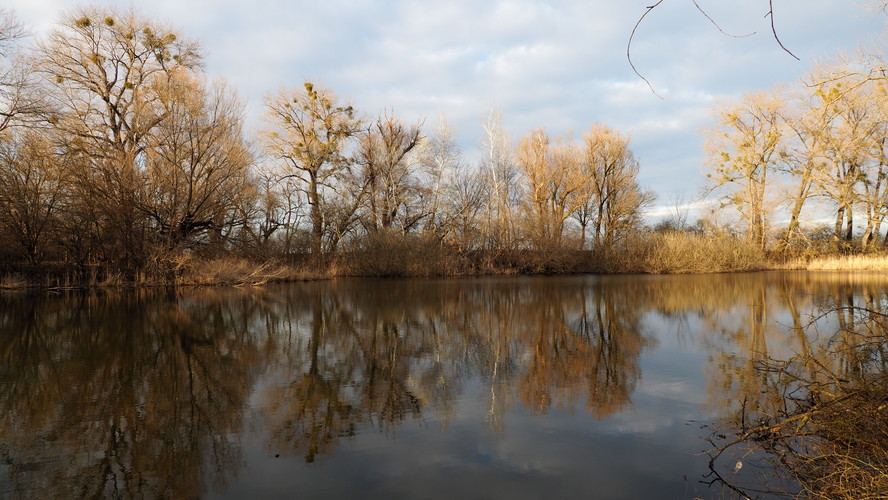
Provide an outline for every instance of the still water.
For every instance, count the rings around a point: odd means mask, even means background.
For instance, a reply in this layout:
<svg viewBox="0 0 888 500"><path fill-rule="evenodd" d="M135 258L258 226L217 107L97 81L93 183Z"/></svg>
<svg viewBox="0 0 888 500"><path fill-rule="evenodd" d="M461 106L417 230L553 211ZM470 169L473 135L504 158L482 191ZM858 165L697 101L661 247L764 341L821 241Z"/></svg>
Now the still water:
<svg viewBox="0 0 888 500"><path fill-rule="evenodd" d="M806 348L835 320L822 312L837 304L883 297L888 287L885 275L759 273L738 275L529 277L432 280L355 280L277 285L253 289L194 289L46 295L0 294L0 498L629 498L726 498L732 494L720 484L707 485L710 425L738 408L739 402L761 391L753 362L761 357L786 358ZM818 329L804 328L816 318Z"/></svg>

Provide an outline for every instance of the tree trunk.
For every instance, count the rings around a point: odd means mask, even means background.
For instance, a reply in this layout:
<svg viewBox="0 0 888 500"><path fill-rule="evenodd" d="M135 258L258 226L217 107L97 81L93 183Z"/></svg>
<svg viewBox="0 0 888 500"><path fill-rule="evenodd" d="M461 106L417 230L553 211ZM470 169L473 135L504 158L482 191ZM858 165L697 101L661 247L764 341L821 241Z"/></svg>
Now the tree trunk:
<svg viewBox="0 0 888 500"><path fill-rule="evenodd" d="M320 198L316 172L310 172L309 193L309 203L311 207L312 232L311 237L311 254L314 260L319 263L322 262L322 241L323 231L322 216L320 202Z"/></svg>
<svg viewBox="0 0 888 500"><path fill-rule="evenodd" d="M841 239L842 235L842 230L844 219L845 206L839 206L837 210L835 223L834 226L834 238L837 242Z"/></svg>
<svg viewBox="0 0 888 500"><path fill-rule="evenodd" d="M790 215L790 222L782 238L779 248L783 250L787 249L791 243L793 238L793 234L799 230L800 224L800 217L803 206L808 197L811 183L810 179L810 175L807 168L800 183L798 192L795 199Z"/></svg>

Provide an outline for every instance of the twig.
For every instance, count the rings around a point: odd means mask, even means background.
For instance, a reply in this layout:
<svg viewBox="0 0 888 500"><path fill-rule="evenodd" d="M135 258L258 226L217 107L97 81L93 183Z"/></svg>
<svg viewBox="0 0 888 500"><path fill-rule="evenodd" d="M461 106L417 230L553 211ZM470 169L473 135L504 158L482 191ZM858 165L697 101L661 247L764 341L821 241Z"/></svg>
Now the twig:
<svg viewBox="0 0 888 500"><path fill-rule="evenodd" d="M659 0L654 4L646 7L646 11L639 18L632 30L628 42L626 51L627 59L634 73L646 83L653 94L662 100L664 98L658 94L648 79L643 76L637 69L632 60L631 55L631 45L637 29L647 15L655 8L662 4L664 0Z"/></svg>
<svg viewBox="0 0 888 500"><path fill-rule="evenodd" d="M769 0L769 12L765 15L770 17L770 22L773 35L775 39L781 48L790 55L797 60L801 59L793 53L787 48L784 45L778 35L776 29L774 18L773 0Z"/></svg>
<svg viewBox="0 0 888 500"><path fill-rule="evenodd" d="M692 0L695 6L701 14L702 14L723 34L729 37L736 38L745 38L756 34L755 31L751 33L744 35L736 35L729 33L722 29L720 25L698 4L697 0Z"/></svg>

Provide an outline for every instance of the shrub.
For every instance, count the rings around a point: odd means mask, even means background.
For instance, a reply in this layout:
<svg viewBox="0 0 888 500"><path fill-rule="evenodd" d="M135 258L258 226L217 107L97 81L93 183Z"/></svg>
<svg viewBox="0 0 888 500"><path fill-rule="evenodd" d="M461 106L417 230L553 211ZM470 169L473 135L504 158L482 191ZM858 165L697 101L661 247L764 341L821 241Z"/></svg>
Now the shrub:
<svg viewBox="0 0 888 500"><path fill-rule="evenodd" d="M593 272L645 273L660 274L735 272L756 270L764 268L764 255L756 246L737 238L723 234L703 234L680 231L663 231L652 233L645 233L626 240L617 247L600 249L595 252L595 264L591 266Z"/></svg>
<svg viewBox="0 0 888 500"><path fill-rule="evenodd" d="M454 250L442 245L438 239L431 235L423 235L403 234L393 230L380 230L353 242L352 246L345 254L341 265L342 273L361 276L395 277L400 276L446 276L462 274L466 267L464 259Z"/></svg>

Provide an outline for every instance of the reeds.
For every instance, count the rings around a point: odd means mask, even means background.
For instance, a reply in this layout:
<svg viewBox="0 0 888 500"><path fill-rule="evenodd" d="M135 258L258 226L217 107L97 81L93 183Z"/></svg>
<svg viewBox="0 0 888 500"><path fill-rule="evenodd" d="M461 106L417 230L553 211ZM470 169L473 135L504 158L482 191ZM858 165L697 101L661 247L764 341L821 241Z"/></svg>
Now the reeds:
<svg viewBox="0 0 888 500"><path fill-rule="evenodd" d="M130 271L96 265L73 269L58 263L47 269L31 269L24 273L9 272L0 281L0 289L35 287L42 288L70 287L97 288L137 286L240 286L259 285L274 281L298 281L328 279L339 276L406 277L595 273L687 274L741 272L765 269L837 270L888 270L888 256L854 256L824 257L779 264L767 261L763 252L745 240L725 234L704 234L681 231L641 232L627 239L591 250L577 250L576 242L524 243L511 248L463 250L443 243L432 235L402 233L394 231L379 231L352 242L342 252L326 256L322 265L308 255L302 264L286 264L274 259L256 259L232 256L213 257L159 252L141 269Z"/></svg>
<svg viewBox="0 0 888 500"><path fill-rule="evenodd" d="M834 256L824 256L807 259L797 259L773 266L780 269L806 270L813 271L888 271L888 256L884 255L838 255Z"/></svg>
<svg viewBox="0 0 888 500"><path fill-rule="evenodd" d="M745 241L726 235L707 235L677 231L642 234L616 247L597 252L598 260L595 271L602 272L641 273L654 274L687 274L737 272L759 270L765 267L764 255L758 248Z"/></svg>
<svg viewBox="0 0 888 500"><path fill-rule="evenodd" d="M467 274L467 260L458 250L443 245L435 238L429 235L406 235L387 230L382 230L371 234L354 243L346 252L338 257L336 266L337 274L354 276L401 277L453 276Z"/></svg>
<svg viewBox="0 0 888 500"><path fill-rule="evenodd" d="M241 258L226 257L214 259L190 259L178 269L173 284L181 286L185 285L198 286L253 286L260 285L273 281L280 281L287 277L294 278L294 274L290 268L270 262L257 263Z"/></svg>

